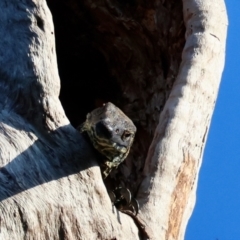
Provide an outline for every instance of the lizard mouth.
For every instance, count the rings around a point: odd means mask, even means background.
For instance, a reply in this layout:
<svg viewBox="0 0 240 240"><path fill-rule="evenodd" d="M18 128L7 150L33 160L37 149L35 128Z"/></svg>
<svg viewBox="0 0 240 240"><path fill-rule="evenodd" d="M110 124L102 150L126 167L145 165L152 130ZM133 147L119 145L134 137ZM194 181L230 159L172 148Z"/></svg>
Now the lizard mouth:
<svg viewBox="0 0 240 240"><path fill-rule="evenodd" d="M126 153L127 151L127 150L126 146L121 145L116 143L113 143L112 146L114 148L118 151L122 153Z"/></svg>
<svg viewBox="0 0 240 240"><path fill-rule="evenodd" d="M101 145L98 141L98 143L95 147L104 155L108 155L108 153L113 153L113 155L115 155L124 154L128 152L128 148L124 145L114 142L107 141L109 142L105 143L107 142L101 142ZM101 148L98 147L101 146Z"/></svg>

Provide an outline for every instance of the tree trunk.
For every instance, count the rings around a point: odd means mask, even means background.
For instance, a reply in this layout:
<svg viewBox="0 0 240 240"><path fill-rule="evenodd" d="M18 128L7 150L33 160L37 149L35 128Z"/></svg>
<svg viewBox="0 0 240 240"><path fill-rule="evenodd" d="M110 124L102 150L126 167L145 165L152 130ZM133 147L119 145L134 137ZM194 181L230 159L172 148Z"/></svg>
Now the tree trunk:
<svg viewBox="0 0 240 240"><path fill-rule="evenodd" d="M0 239L175 239L183 239L187 223L194 206L198 175L209 126L217 95L224 63L225 45L227 22L225 6L222 0L211 1L205 0L161 1L121 1L60 1L0 0L0 191ZM136 124L138 131L130 156L104 183L102 179L96 155L92 147L74 127L83 120L83 116L93 107L104 101L111 101L120 107ZM136 217L118 211L111 204L105 185L112 187L112 183L126 185L140 202L140 212ZM64 111L58 98L60 93L60 81L58 72L54 38L55 33L50 12L47 3L51 9L56 26L56 40L59 51L58 63L62 82L61 97ZM73 94L68 90L70 85L78 91ZM89 92L90 99L83 97L84 92ZM69 104L64 91L71 95ZM77 100L71 100L76 94L81 97ZM64 109L73 125L73 127L65 115ZM73 67L77 75L71 75ZM64 67L71 67L68 73Z"/></svg>

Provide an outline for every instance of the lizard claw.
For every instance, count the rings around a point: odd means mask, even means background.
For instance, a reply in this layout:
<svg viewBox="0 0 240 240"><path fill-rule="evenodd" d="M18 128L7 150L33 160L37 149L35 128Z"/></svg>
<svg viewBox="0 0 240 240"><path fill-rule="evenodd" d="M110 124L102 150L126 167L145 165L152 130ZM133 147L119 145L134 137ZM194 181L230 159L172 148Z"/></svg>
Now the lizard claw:
<svg viewBox="0 0 240 240"><path fill-rule="evenodd" d="M117 199L121 200L119 201L123 200L127 202L125 203L129 204L131 201L131 194L130 190L126 188L120 188L122 187L118 188L115 190L115 195L116 193Z"/></svg>
<svg viewBox="0 0 240 240"><path fill-rule="evenodd" d="M108 192L113 205L115 205L115 207L121 211L125 210L129 210L133 212L136 216L138 213L139 209L139 205L138 201L134 198L133 199L130 190L126 188L119 187L114 190L110 192Z"/></svg>
<svg viewBox="0 0 240 240"><path fill-rule="evenodd" d="M133 209L134 214L135 212L135 215L137 215L139 211L139 205L138 201L134 198L133 197L130 203L130 205Z"/></svg>

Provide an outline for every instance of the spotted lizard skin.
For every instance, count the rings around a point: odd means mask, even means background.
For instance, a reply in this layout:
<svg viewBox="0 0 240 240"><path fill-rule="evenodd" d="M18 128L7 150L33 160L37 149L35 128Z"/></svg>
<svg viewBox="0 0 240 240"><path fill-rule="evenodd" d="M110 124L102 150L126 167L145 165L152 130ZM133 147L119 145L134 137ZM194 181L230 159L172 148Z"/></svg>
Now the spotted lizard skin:
<svg viewBox="0 0 240 240"><path fill-rule="evenodd" d="M113 103L108 102L101 107L96 109L91 112L87 114L86 120L80 127L81 132L86 133L95 149L102 155L104 156L100 166L103 178L106 178L112 170L118 167L126 158L129 152L133 142L136 132L136 128L132 121L117 107Z"/></svg>

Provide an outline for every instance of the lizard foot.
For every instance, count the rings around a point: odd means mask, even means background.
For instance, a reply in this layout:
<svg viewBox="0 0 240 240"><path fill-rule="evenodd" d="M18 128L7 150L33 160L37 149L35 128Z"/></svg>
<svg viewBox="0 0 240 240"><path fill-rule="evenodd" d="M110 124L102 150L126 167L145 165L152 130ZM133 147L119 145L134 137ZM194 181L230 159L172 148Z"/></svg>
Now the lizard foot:
<svg viewBox="0 0 240 240"><path fill-rule="evenodd" d="M118 210L122 211L126 210L130 210L132 212L136 215L138 214L139 209L139 205L138 201L134 198L133 198L129 189L125 188L119 187L110 192L108 192L111 200L113 204Z"/></svg>

